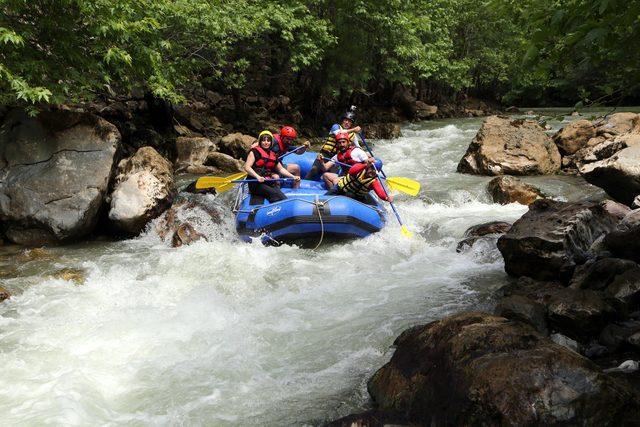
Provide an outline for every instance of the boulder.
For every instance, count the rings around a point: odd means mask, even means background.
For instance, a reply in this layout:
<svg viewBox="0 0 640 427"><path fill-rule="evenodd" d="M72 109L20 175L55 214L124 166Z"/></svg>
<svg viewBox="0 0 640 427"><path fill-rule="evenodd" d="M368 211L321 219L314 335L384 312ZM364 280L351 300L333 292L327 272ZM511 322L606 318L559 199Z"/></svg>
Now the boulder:
<svg viewBox="0 0 640 427"><path fill-rule="evenodd" d="M528 325L483 313L471 312L453 316L405 331L395 342L397 348L390 362L378 371L368 383L369 392L380 409L406 414L409 424L422 425L608 425L633 424L640 414L640 404L636 395L629 385L602 373L600 369L586 358L555 343L541 335Z"/></svg>
<svg viewBox="0 0 640 427"><path fill-rule="evenodd" d="M458 172L488 175L531 175L556 173L560 168L561 158L558 149L551 139L535 121L529 120L512 120L496 116L489 116L485 121L458 165Z"/></svg>
<svg viewBox="0 0 640 427"><path fill-rule="evenodd" d="M501 292L511 305L511 310L506 313L515 312L514 317L518 320L525 320L538 329L543 323L551 331L556 331L581 342L586 342L598 335L604 326L622 315L616 311L621 305L603 293L598 291L567 288L556 282L541 282L526 278L522 278L516 283L502 288ZM541 322L539 317L531 317L537 304L543 307L545 322ZM514 310L514 305L518 310Z"/></svg>
<svg viewBox="0 0 640 427"><path fill-rule="evenodd" d="M6 237L13 242L26 245L36 245L66 242L80 238L90 233L96 224L112 172L117 148L120 142L120 134L114 125L92 114L67 111L43 111L36 117L30 117L22 110L14 110L8 113L0 130L0 219L6 228Z"/></svg>
<svg viewBox="0 0 640 427"><path fill-rule="evenodd" d="M506 273L515 276L526 276L542 280L562 280L568 282L576 265L584 263L589 256L588 250L597 238L615 228L617 219L598 204L587 202L567 203L543 199L530 204L529 211L516 221L508 232L498 239L497 245L504 259Z"/></svg>
<svg viewBox="0 0 640 427"><path fill-rule="evenodd" d="M606 288L606 293L611 296L623 302L626 306L628 311L637 311L640 307L640 266L637 265L617 275Z"/></svg>
<svg viewBox="0 0 640 427"><path fill-rule="evenodd" d="M609 115L596 123L597 127L596 131L598 135L619 135L631 132L640 132L640 115L635 113L627 112L623 112L621 113L616 113Z"/></svg>
<svg viewBox="0 0 640 427"><path fill-rule="evenodd" d="M491 236L496 240L498 236L507 232L511 228L511 223L500 221L495 221L491 222L479 224L468 228L463 235L464 239L458 243L456 251L459 252L463 251L465 248L473 246L477 241L487 236Z"/></svg>
<svg viewBox="0 0 640 427"><path fill-rule="evenodd" d="M237 159L245 159L248 152L250 150L253 143L257 142L257 138L239 133L232 133L221 138L219 144L218 144L220 152L227 154Z"/></svg>
<svg viewBox="0 0 640 427"><path fill-rule="evenodd" d="M576 153L580 149L587 145L587 142L592 138L596 136L596 128L589 120L578 120L568 124L556 133L553 137L554 143L558 146L559 150L562 155L568 155Z"/></svg>
<svg viewBox="0 0 640 427"><path fill-rule="evenodd" d="M218 152L211 152L206 161L207 166L213 167L214 173L231 173L243 171L244 162L236 159L226 154Z"/></svg>
<svg viewBox="0 0 640 427"><path fill-rule="evenodd" d="M223 133L223 126L219 119L212 114L212 110L210 110L206 104L197 101L184 104L176 105L173 107L175 118L178 122L178 124L185 125L194 130L200 133L208 135L218 135Z"/></svg>
<svg viewBox="0 0 640 427"><path fill-rule="evenodd" d="M216 203L215 199L203 194L195 194L191 195L183 195L161 216L155 221L154 230L163 241L170 242L173 247L187 245L200 239L211 240L224 237L225 231L217 227L222 221L222 212L224 207Z"/></svg>
<svg viewBox="0 0 640 427"><path fill-rule="evenodd" d="M494 202L502 204L517 203L528 205L539 199L545 198L545 196L540 190L533 186L523 182L518 178L510 176L499 176L491 180L487 186L487 190L491 196Z"/></svg>
<svg viewBox="0 0 640 427"><path fill-rule="evenodd" d="M216 145L210 139L203 137L178 137L176 140L176 148L177 158L175 164L176 172L200 173L207 173L209 172L204 165L210 153L216 150ZM199 167L198 172L194 171ZM204 172L199 172L201 169Z"/></svg>
<svg viewBox="0 0 640 427"><path fill-rule="evenodd" d="M613 231L606 235L604 242L607 249L620 258L630 259L640 263L640 209L635 209L627 214L622 221L619 222Z"/></svg>
<svg viewBox="0 0 640 427"><path fill-rule="evenodd" d="M415 113L414 114L415 118L422 120L435 117L438 112L438 107L433 105L429 105L423 102L418 100L419 101L415 101L414 106Z"/></svg>
<svg viewBox="0 0 640 427"><path fill-rule="evenodd" d="M640 144L623 149L609 158L599 161L582 165L578 170L588 182L604 189L612 198L629 206L631 206L636 196L640 195Z"/></svg>
<svg viewBox="0 0 640 427"><path fill-rule="evenodd" d="M367 138L374 139L392 139L397 138L401 136L401 129L399 123L369 123L364 126L366 130Z"/></svg>
<svg viewBox="0 0 640 427"><path fill-rule="evenodd" d="M0 302L4 301L10 298L11 296L11 294L4 288L0 286Z"/></svg>
<svg viewBox="0 0 640 427"><path fill-rule="evenodd" d="M634 338L630 338L635 334L640 333L640 322L636 321L626 321L624 322L618 322L607 325L599 334L598 341L603 346L607 347L610 352L614 352L618 350L625 344L631 344Z"/></svg>
<svg viewBox="0 0 640 427"><path fill-rule="evenodd" d="M500 299L495 309L495 314L506 318L527 323L533 327L539 332L545 335L548 335L547 323L546 321L547 311L545 306L523 295L510 295Z"/></svg>
<svg viewBox="0 0 640 427"><path fill-rule="evenodd" d="M137 151L135 155L120 162L118 166L118 170L110 203L109 218L116 227L122 231L132 234L138 234L145 226L149 220L158 216L170 205L175 192L173 170L171 163L160 155L152 147L143 147Z"/></svg>
<svg viewBox="0 0 640 427"><path fill-rule="evenodd" d="M638 268L638 264L633 261L615 258L603 258L601 259L590 259L585 264L581 265L576 268L569 284L572 289L579 289L604 290L620 275L629 270Z"/></svg>

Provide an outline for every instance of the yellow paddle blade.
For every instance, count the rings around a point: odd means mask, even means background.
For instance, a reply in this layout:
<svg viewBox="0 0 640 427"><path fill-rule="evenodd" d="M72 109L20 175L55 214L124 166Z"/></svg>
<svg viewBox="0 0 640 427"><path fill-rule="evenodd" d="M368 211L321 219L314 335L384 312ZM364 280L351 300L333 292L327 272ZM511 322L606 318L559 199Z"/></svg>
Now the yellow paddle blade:
<svg viewBox="0 0 640 427"><path fill-rule="evenodd" d="M413 237L413 233L408 230L406 226L402 225L401 230L402 234L406 237L408 238L412 238Z"/></svg>
<svg viewBox="0 0 640 427"><path fill-rule="evenodd" d="M214 188L218 185L228 183L235 180L243 179L247 176L247 172L239 172L225 177L215 176L208 176L200 177L196 182L196 189L204 189L214 187Z"/></svg>
<svg viewBox="0 0 640 427"><path fill-rule="evenodd" d="M218 194L225 192L234 188L236 184L232 182L229 182L225 183L217 184L213 186Z"/></svg>
<svg viewBox="0 0 640 427"><path fill-rule="evenodd" d="M390 188L410 195L412 196L416 196L420 190L421 184L414 180L404 177L387 177L387 182Z"/></svg>

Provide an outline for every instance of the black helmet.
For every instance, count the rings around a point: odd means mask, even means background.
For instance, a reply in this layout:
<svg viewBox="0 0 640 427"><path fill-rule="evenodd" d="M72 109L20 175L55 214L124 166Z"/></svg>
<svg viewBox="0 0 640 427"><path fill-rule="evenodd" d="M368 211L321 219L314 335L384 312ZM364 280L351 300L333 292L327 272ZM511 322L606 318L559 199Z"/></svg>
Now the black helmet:
<svg viewBox="0 0 640 427"><path fill-rule="evenodd" d="M355 123L356 116L355 112L356 108L355 106L351 106L340 118L340 120L348 119Z"/></svg>

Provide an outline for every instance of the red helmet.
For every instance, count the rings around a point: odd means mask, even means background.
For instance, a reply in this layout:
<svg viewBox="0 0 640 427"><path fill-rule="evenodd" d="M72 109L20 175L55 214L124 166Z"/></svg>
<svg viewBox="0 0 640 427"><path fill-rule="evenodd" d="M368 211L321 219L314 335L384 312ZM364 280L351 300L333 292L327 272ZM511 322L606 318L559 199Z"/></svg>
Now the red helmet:
<svg viewBox="0 0 640 427"><path fill-rule="evenodd" d="M336 142L340 141L341 140L345 140L349 141L350 139L350 137L348 133L346 132L340 132L336 134L335 138Z"/></svg>
<svg viewBox="0 0 640 427"><path fill-rule="evenodd" d="M280 135L283 137L293 138L293 139L297 138L297 133L295 129L293 127L289 126L283 126L280 130Z"/></svg>

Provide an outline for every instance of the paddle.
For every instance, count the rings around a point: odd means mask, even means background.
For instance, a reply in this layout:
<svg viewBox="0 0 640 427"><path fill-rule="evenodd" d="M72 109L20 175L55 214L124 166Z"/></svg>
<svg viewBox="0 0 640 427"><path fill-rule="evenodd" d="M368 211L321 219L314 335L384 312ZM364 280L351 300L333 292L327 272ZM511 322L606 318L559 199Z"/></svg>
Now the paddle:
<svg viewBox="0 0 640 427"><path fill-rule="evenodd" d="M390 205L398 221L401 226L401 231L404 236L410 239L413 235L413 233L409 231L402 221L399 214L396 209L393 203L389 202ZM359 134L365 146L373 158L374 156L371 150L368 146L362 133ZM379 180L381 172L386 179L386 175L380 169L380 172L374 163L374 167ZM388 197L388 193L383 184L382 187Z"/></svg>
<svg viewBox="0 0 640 427"><path fill-rule="evenodd" d="M386 181L389 185L390 188L404 193L412 196L416 196L420 190L420 183L414 180L404 177L386 177ZM348 164L332 160L328 158L323 158L324 160L331 161L339 165L349 168L353 165Z"/></svg>
<svg viewBox="0 0 640 427"><path fill-rule="evenodd" d="M228 179L223 181L215 183L211 185L216 191L217 193L221 193L229 190L239 183L245 183L258 182L258 179L242 179L230 180ZM289 182L295 180L291 178L280 178L278 179L266 179L264 183L279 182ZM222 178L221 176L216 178Z"/></svg>
<svg viewBox="0 0 640 427"><path fill-rule="evenodd" d="M245 178L248 174L245 172L240 172L233 174L226 177L214 176L206 176L198 178L195 185L196 189L204 189L214 187L215 184L219 184Z"/></svg>

